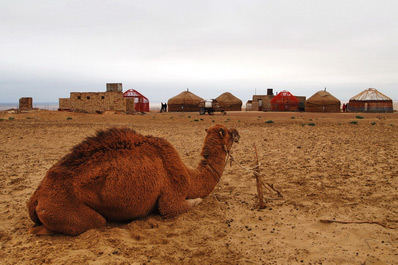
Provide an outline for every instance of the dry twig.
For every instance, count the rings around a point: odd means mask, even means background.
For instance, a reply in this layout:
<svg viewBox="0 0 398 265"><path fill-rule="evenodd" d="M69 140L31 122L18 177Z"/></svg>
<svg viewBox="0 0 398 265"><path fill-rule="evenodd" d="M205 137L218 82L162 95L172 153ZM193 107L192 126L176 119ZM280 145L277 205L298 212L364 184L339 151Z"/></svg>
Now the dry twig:
<svg viewBox="0 0 398 265"><path fill-rule="evenodd" d="M258 198L259 208L262 209L266 208L265 201L264 203L263 188L264 184L261 177L259 165L257 149L255 144L253 144L255 152L256 158L256 166L254 169L253 173L256 179L257 188Z"/></svg>
<svg viewBox="0 0 398 265"><path fill-rule="evenodd" d="M333 223L350 224L376 224L389 229L395 229L397 228L391 227L380 222L374 221L345 221L333 220L321 219L320 222L325 223Z"/></svg>

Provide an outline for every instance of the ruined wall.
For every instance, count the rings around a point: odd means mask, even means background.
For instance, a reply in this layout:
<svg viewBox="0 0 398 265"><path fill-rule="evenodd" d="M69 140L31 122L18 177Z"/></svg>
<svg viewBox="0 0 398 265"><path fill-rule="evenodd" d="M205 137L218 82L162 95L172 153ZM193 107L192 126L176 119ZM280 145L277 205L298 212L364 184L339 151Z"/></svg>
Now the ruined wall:
<svg viewBox="0 0 398 265"><path fill-rule="evenodd" d="M59 101L59 106L60 110L68 110L80 112L94 113L98 112L109 111L120 111L124 112L127 111L127 104L122 92L70 92L70 99L60 98ZM131 104L135 103L129 103L129 108L131 108Z"/></svg>
<svg viewBox="0 0 398 265"><path fill-rule="evenodd" d="M70 100L69 98L59 98L59 110L69 110L71 109Z"/></svg>
<svg viewBox="0 0 398 265"><path fill-rule="evenodd" d="M19 99L19 109L22 110L29 110L33 108L33 101L31 97L24 97Z"/></svg>

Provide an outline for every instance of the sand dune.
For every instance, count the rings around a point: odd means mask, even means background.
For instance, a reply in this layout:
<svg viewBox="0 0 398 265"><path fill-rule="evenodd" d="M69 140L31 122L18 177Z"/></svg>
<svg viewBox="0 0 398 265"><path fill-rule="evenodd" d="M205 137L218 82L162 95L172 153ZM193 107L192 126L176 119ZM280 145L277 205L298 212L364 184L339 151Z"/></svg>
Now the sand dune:
<svg viewBox="0 0 398 265"><path fill-rule="evenodd" d="M398 264L398 114L360 114L363 119L356 118L357 114L278 113L254 112L231 112L226 115L202 116L195 113L150 113L146 115L97 115L44 111L17 114L0 113L0 136L0 264L7 264L386 264ZM129 222L110 222L104 229L90 230L76 237L62 236L40 237L26 233L33 223L29 218L25 203L49 168L75 145L97 130L115 126L133 128L141 133L164 137L174 145L187 165L196 166L205 135L205 129L217 123L236 128L241 136L241 143L233 146L233 157L238 161L228 166L214 192L189 212L172 219L164 219L156 215ZM243 168L253 168L255 159L254 142L257 148L263 178L282 193L283 199L267 200L267 209L258 209L255 180L252 173ZM323 223L322 219L365 223ZM266 197L276 197L267 192Z"/></svg>

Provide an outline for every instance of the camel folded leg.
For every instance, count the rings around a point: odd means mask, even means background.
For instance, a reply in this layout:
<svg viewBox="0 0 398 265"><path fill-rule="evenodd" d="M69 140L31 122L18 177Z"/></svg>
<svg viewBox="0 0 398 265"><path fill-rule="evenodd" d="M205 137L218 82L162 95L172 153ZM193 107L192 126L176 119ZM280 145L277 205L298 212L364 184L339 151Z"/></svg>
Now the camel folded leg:
<svg viewBox="0 0 398 265"><path fill-rule="evenodd" d="M50 203L52 202L41 203L39 202L36 208L36 212L42 224L41 226L34 227L30 229L30 232L37 235L50 235L57 232L72 235L78 235L90 229L103 227L107 224L105 218L97 212L82 203L71 204Z"/></svg>
<svg viewBox="0 0 398 265"><path fill-rule="evenodd" d="M158 207L161 215L165 217L173 217L188 211L192 206L199 204L202 200L201 198L189 199L181 198L177 198L172 195L164 194L159 198L158 203Z"/></svg>

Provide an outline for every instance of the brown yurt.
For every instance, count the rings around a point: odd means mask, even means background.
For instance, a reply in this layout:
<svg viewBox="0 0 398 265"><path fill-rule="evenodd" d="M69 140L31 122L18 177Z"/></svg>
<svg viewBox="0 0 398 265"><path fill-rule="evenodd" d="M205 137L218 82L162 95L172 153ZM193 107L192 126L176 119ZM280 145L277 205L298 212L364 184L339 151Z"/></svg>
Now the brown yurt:
<svg viewBox="0 0 398 265"><path fill-rule="evenodd" d="M185 91L168 100L168 111L171 112L194 112L199 111L199 102L203 100L202 98L188 91Z"/></svg>
<svg viewBox="0 0 398 265"><path fill-rule="evenodd" d="M308 99L306 100L305 105L305 111L308 112L340 112L341 101L336 98L328 92L321 90L323 91L319 91L312 96Z"/></svg>
<svg viewBox="0 0 398 265"><path fill-rule="evenodd" d="M352 112L393 112L393 104L392 99L383 94L374 88L370 88L349 99L348 110Z"/></svg>
<svg viewBox="0 0 398 265"><path fill-rule="evenodd" d="M219 108L225 111L241 111L242 105L242 101L230 93L229 92L225 92L218 97L216 99L219 105Z"/></svg>

